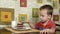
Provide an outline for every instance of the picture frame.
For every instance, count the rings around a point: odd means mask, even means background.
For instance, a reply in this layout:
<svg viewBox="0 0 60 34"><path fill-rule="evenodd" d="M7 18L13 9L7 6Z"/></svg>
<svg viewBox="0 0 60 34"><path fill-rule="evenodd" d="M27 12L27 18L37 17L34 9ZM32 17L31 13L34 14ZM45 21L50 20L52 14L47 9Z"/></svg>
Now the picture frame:
<svg viewBox="0 0 60 34"><path fill-rule="evenodd" d="M43 0L37 0L37 3L42 4L43 2Z"/></svg>
<svg viewBox="0 0 60 34"><path fill-rule="evenodd" d="M60 20L60 7L59 9L59 22Z"/></svg>
<svg viewBox="0 0 60 34"><path fill-rule="evenodd" d="M53 15L53 21L59 21L59 15Z"/></svg>
<svg viewBox="0 0 60 34"><path fill-rule="evenodd" d="M22 22L27 21L27 14L19 14L18 17L18 22Z"/></svg>
<svg viewBox="0 0 60 34"><path fill-rule="evenodd" d="M12 23L10 22L14 20L14 9L10 8L0 8L0 24L4 25L8 25Z"/></svg>
<svg viewBox="0 0 60 34"><path fill-rule="evenodd" d="M27 7L27 0L20 0L20 7Z"/></svg>
<svg viewBox="0 0 60 34"><path fill-rule="evenodd" d="M58 4L58 2L60 1L56 0L53 0L53 7L54 9L58 9L59 2Z"/></svg>
<svg viewBox="0 0 60 34"><path fill-rule="evenodd" d="M52 0L47 0L47 2L52 3L54 1Z"/></svg>
<svg viewBox="0 0 60 34"><path fill-rule="evenodd" d="M33 17L37 18L38 16L38 10L39 12L38 8L32 8L32 17Z"/></svg>
<svg viewBox="0 0 60 34"><path fill-rule="evenodd" d="M59 4L60 4L60 0L59 0Z"/></svg>

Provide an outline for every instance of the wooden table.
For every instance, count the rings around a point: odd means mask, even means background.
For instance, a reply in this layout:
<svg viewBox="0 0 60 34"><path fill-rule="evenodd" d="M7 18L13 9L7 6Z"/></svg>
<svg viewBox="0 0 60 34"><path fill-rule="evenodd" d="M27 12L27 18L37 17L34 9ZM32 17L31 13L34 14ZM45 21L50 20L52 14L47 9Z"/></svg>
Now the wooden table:
<svg viewBox="0 0 60 34"><path fill-rule="evenodd" d="M5 27L5 29L9 31L14 33L15 34L20 34L31 33L39 33L39 30L34 29L26 30L22 30L24 31L20 30L22 31L18 30L15 30L9 27Z"/></svg>

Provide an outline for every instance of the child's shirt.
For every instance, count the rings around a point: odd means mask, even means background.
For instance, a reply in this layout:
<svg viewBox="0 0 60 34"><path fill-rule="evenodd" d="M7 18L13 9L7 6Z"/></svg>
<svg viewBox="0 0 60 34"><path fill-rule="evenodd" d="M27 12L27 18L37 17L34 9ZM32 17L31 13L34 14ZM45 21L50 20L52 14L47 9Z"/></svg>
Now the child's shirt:
<svg viewBox="0 0 60 34"><path fill-rule="evenodd" d="M42 22L38 22L36 25L36 29L40 30L47 29L51 29L52 27L55 28L56 28L56 27L55 23L50 20L49 20L46 26L44 26Z"/></svg>

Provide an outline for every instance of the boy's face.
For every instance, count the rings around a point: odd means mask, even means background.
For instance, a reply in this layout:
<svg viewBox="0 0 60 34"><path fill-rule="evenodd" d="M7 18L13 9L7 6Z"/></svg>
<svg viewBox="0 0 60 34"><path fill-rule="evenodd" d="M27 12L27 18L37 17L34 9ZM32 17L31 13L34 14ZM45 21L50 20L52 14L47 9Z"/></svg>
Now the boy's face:
<svg viewBox="0 0 60 34"><path fill-rule="evenodd" d="M40 16L41 22L46 22L50 17L47 13L48 10L46 9L42 9L40 12Z"/></svg>

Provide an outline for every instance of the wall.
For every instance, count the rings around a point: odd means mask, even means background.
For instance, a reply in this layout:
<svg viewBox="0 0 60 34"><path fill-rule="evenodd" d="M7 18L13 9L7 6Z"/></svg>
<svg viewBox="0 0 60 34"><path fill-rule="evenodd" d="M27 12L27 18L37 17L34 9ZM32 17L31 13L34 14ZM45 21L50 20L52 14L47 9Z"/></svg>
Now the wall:
<svg viewBox="0 0 60 34"><path fill-rule="evenodd" d="M0 0L0 8L11 8L15 9L15 18L19 17L18 16L18 14L25 13L23 14L28 14L28 20L31 21L32 21L32 8L38 8L45 4L50 4L51 6L51 3L47 2L46 1L48 0L44 0L43 3L44 4L38 4L37 5L36 0L27 0L28 2L27 3L27 7L20 7L20 0ZM59 12L56 12L60 9L55 9L53 14L59 14Z"/></svg>
<svg viewBox="0 0 60 34"><path fill-rule="evenodd" d="M14 8L15 6L15 1L11 0L0 0L0 8Z"/></svg>

